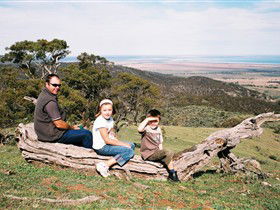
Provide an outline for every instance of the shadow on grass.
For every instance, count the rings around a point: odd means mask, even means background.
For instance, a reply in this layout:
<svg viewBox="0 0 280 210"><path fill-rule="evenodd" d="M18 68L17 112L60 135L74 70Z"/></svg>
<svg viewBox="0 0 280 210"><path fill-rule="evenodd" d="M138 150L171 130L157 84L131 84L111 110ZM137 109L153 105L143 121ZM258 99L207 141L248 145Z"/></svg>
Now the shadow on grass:
<svg viewBox="0 0 280 210"><path fill-rule="evenodd" d="M197 178L202 176L206 174L216 174L217 172L217 170L208 170L204 171L199 171L193 174L193 178Z"/></svg>

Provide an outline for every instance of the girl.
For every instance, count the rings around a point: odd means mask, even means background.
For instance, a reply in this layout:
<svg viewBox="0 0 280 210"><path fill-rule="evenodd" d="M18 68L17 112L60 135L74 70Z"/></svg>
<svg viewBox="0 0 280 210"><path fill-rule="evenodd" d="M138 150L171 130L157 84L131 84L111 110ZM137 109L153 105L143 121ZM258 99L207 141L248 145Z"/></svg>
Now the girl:
<svg viewBox="0 0 280 210"><path fill-rule="evenodd" d="M119 141L116 137L113 131L114 122L112 116L115 112L113 108L113 103L110 99L105 99L100 102L99 106L96 120L94 121L92 133L93 133L93 148L97 154L107 156L115 156L104 162L100 162L96 164L96 169L104 178L110 175L108 171L111 166L117 163L122 166L129 160L134 156L134 150L135 146L134 143Z"/></svg>

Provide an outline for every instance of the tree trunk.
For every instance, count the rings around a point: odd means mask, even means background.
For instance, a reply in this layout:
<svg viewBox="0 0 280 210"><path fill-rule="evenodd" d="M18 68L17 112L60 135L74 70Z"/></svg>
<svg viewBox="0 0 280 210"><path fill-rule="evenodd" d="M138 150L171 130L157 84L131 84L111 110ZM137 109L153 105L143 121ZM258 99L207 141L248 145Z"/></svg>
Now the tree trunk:
<svg viewBox="0 0 280 210"><path fill-rule="evenodd" d="M232 128L220 130L212 134L199 144L196 145L189 149L186 149L175 156L174 163L177 169L179 178L186 181L196 172L209 163L213 157L218 156L221 162L221 169L225 172L252 172L259 175L262 174L259 163L257 161L250 159L237 158L231 151L242 139L250 138L262 135L263 130L260 126L266 121L273 121L280 120L280 114L269 113L265 113L254 117L246 119L238 125ZM50 163L80 169L87 169L94 170L96 163L109 158L104 156L97 155L93 150L75 146L56 143L47 143L38 141L37 136L34 131L33 123L25 125L21 123L18 127L18 136L19 140L18 147L21 149L23 157L28 161L40 161L46 163ZM148 161L144 161L137 155L124 166L120 167L117 165L113 166L114 169L124 170L128 175L131 172L141 174L154 179L166 179L168 174L161 164Z"/></svg>

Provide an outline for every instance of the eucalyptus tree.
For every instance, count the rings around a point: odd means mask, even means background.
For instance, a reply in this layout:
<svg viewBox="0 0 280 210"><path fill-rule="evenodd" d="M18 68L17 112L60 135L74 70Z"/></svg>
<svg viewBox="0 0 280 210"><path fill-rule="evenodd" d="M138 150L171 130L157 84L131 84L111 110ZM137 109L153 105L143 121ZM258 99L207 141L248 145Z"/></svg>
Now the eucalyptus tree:
<svg viewBox="0 0 280 210"><path fill-rule="evenodd" d="M53 39L52 41L48 41L44 39L40 39L36 41L30 41L26 40L17 42L6 48L8 52L4 54L0 61L5 62L10 62L16 65L24 72L27 77L32 78L36 78L39 74L42 78L48 73L57 73L58 68L61 63L61 59L65 58L70 52L68 49L69 47L66 41L57 39Z"/></svg>
<svg viewBox="0 0 280 210"><path fill-rule="evenodd" d="M84 52L77 56L77 58L79 61L79 66L81 69L85 69L91 66L93 66L97 64L105 65L110 63L106 58L98 55L90 54Z"/></svg>
<svg viewBox="0 0 280 210"><path fill-rule="evenodd" d="M120 122L130 121L136 124L140 117L145 114L150 109L155 106L160 106L160 92L159 87L155 85L146 80L134 75L130 73L125 73L123 72L118 74L116 77L112 79L112 84L111 93L114 100L117 111L116 121L117 127Z"/></svg>

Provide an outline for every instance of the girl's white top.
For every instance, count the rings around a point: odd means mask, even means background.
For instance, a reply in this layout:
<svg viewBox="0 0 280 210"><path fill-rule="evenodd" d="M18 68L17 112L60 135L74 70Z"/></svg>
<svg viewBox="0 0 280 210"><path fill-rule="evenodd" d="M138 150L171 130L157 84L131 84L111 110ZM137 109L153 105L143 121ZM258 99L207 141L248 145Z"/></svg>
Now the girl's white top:
<svg viewBox="0 0 280 210"><path fill-rule="evenodd" d="M112 117L111 116L108 120L103 117L101 116L102 115L98 116L94 122L92 131L93 137L93 146L92 144L93 149L100 149L104 146L106 145L106 144L100 133L99 128L107 128L109 133L112 128L113 130L114 122L114 121Z"/></svg>

